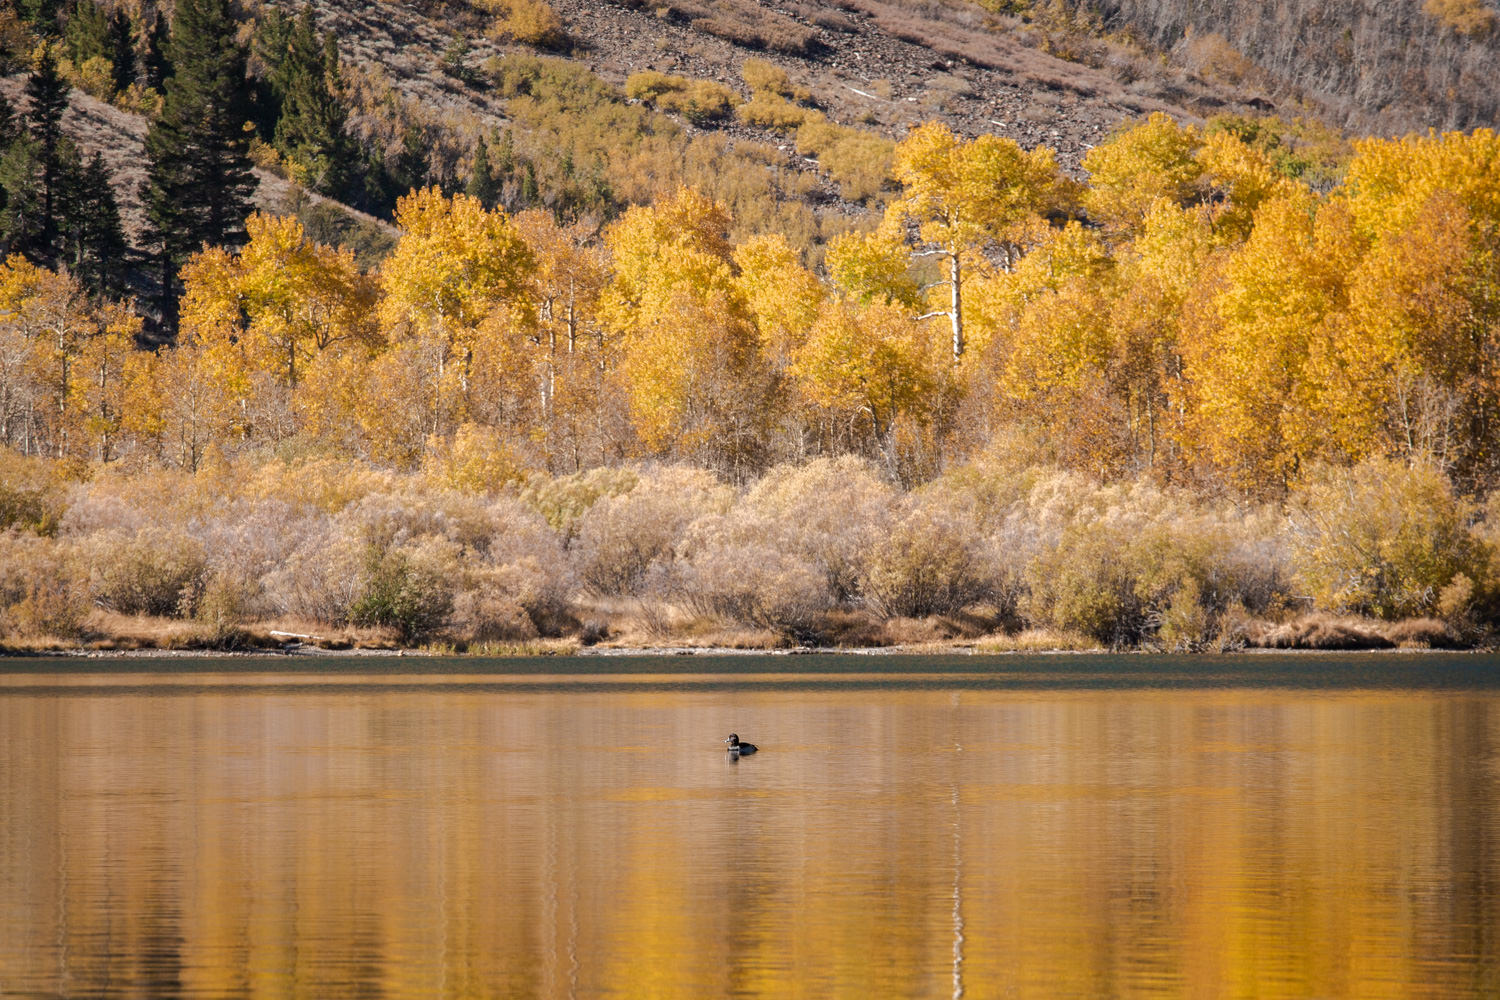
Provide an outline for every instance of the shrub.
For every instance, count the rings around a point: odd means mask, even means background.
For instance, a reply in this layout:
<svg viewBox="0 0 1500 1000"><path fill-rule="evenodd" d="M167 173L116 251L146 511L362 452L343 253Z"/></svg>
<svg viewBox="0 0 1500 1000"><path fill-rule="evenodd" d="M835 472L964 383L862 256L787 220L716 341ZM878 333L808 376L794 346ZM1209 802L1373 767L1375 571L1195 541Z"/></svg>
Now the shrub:
<svg viewBox="0 0 1500 1000"><path fill-rule="evenodd" d="M636 471L628 468L598 467L554 479L530 482L521 492L521 498L541 513L551 527L559 533L564 543L570 542L576 534L577 522L588 509L602 498L627 493L637 485L640 477Z"/></svg>
<svg viewBox="0 0 1500 1000"><path fill-rule="evenodd" d="M67 548L53 539L15 531L0 531L0 634L21 637L53 636L70 638L82 635L88 612L86 589L75 573Z"/></svg>
<svg viewBox="0 0 1500 1000"><path fill-rule="evenodd" d="M788 548L786 525L778 520L763 520L742 506L727 514L702 517L690 527L672 574L672 586L687 606L697 612L799 636L807 633L816 617L832 606L825 573L800 553Z"/></svg>
<svg viewBox="0 0 1500 1000"><path fill-rule="evenodd" d="M897 497L895 489L878 475L873 465L852 455L834 459L822 458L804 464L773 467L746 496L741 506L763 523L778 524L777 542L822 573L832 600L842 603L852 601L858 594L870 554L891 526Z"/></svg>
<svg viewBox="0 0 1500 1000"><path fill-rule="evenodd" d="M1146 485L1095 487L1075 475L1061 474L1040 480L1006 529L1010 544L1030 554L1024 573L1023 615L1035 626L1082 632L1107 645L1123 646L1154 638L1174 647L1194 647L1214 640L1226 613L1236 607L1255 612L1267 611L1285 598L1283 561L1272 524L1264 516L1199 510L1178 497Z"/></svg>
<svg viewBox="0 0 1500 1000"><path fill-rule="evenodd" d="M993 589L985 571L986 562L980 555L977 539L964 523L936 505L918 501L908 503L903 513L871 553L860 579L860 589L868 605L884 617L915 617L956 612L988 595Z"/></svg>
<svg viewBox="0 0 1500 1000"><path fill-rule="evenodd" d="M553 50L566 49L568 38L563 21L553 8L542 0L481 0L480 5L497 16L492 30L494 34L509 38L520 43Z"/></svg>
<svg viewBox="0 0 1500 1000"><path fill-rule="evenodd" d="M1426 464L1407 465L1383 459L1370 459L1351 469L1325 467L1315 470L1293 496L1290 505L1297 575L1322 609L1367 614L1384 618L1419 617L1437 609L1440 597L1459 575L1482 580L1489 556L1488 547L1472 529L1477 513L1473 504L1456 495L1443 472Z"/></svg>
<svg viewBox="0 0 1500 1000"><path fill-rule="evenodd" d="M121 614L190 617L206 579L207 559L199 541L178 528L149 525L131 534L117 529L88 536L84 546L84 557L89 570L89 590L95 601Z"/></svg>
<svg viewBox="0 0 1500 1000"><path fill-rule="evenodd" d="M626 82L626 96L652 104L663 111L680 114L690 121L699 124L727 117L739 102L737 95L727 86L712 80L691 80L687 78L653 71L644 71L631 75Z"/></svg>
<svg viewBox="0 0 1500 1000"><path fill-rule="evenodd" d="M638 593L649 569L655 565L669 563L687 525L700 514L721 513L728 508L732 494L707 472L683 467L668 467L645 474L630 492L598 500L579 520L577 537L572 548L574 563L584 583L597 594L630 595Z"/></svg>
<svg viewBox="0 0 1500 1000"><path fill-rule="evenodd" d="M811 96L807 90L796 87L792 84L786 71L768 60L756 57L750 57L743 62L741 69L741 77L751 92L753 101L755 95L762 94L778 96L796 102L807 102Z"/></svg>
<svg viewBox="0 0 1500 1000"><path fill-rule="evenodd" d="M426 636L445 624L453 606L453 586L457 576L459 549L443 539L429 537L408 545L386 548L373 543L366 546L361 590L349 607L349 620L356 625L392 627L406 640Z"/></svg>
<svg viewBox="0 0 1500 1000"><path fill-rule="evenodd" d="M744 124L790 132L797 129L808 121L822 120L822 113L796 105L781 95L765 91L755 91L748 102L740 105L735 113Z"/></svg>

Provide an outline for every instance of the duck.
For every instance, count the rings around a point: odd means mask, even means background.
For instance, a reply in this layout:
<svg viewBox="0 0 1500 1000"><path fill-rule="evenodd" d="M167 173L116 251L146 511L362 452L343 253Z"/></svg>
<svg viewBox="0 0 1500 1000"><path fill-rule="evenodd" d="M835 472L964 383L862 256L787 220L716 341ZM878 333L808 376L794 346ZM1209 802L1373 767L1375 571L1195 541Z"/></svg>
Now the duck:
<svg viewBox="0 0 1500 1000"><path fill-rule="evenodd" d="M746 755L755 753L759 749L754 744L741 741L737 734L732 733L725 741L728 745L729 752L741 755Z"/></svg>

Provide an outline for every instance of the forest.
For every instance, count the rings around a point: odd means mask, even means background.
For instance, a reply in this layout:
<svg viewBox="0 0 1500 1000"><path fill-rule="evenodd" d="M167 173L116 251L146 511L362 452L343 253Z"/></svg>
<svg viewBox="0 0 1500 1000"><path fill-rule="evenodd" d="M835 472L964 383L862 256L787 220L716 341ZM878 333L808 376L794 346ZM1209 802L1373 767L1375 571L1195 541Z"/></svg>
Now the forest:
<svg viewBox="0 0 1500 1000"><path fill-rule="evenodd" d="M253 79L239 21L223 0L179 0L159 69L109 76L165 28L126 24L83 1L64 19L44 3L18 4L8 25L37 40L22 109L0 109L0 237L0 629L16 648L134 643L232 648L266 642L270 628L350 643L497 651L559 643L786 645L963 642L981 648L1237 649L1248 645L1467 645L1486 642L1500 619L1500 141L1491 129L1355 140L1333 173L1274 120L1224 116L1194 125L1157 113L1117 130L1067 173L1051 150L929 122L882 146L822 121L783 76L747 63L748 103L685 80L632 79L634 99L688 114L777 115L856 163L887 162L885 175L849 174L873 208L869 223L818 236L780 231L774 211L747 228L724 201L680 181L616 206L597 184L548 201L505 145L479 143L466 182L400 187L403 174L344 129L337 44L305 15L260 22L267 77ZM123 232L101 161L83 156L57 129L86 6L104 27L90 37L135 39L93 66L115 91L156 103L146 141L143 266L151 294L122 298ZM316 238L298 217L251 210L256 142L309 184L392 216L398 236L378 263ZM564 71L546 56L501 65L502 85L523 96Z"/></svg>

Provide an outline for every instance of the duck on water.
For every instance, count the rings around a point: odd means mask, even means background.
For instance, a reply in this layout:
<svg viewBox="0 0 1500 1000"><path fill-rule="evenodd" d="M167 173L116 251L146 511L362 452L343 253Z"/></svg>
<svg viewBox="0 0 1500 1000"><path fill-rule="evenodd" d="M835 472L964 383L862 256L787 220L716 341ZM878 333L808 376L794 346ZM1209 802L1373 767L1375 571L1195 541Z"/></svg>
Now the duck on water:
<svg viewBox="0 0 1500 1000"><path fill-rule="evenodd" d="M737 734L732 733L725 741L728 745L728 749L730 753L745 755L756 753L758 748L753 744L741 741Z"/></svg>

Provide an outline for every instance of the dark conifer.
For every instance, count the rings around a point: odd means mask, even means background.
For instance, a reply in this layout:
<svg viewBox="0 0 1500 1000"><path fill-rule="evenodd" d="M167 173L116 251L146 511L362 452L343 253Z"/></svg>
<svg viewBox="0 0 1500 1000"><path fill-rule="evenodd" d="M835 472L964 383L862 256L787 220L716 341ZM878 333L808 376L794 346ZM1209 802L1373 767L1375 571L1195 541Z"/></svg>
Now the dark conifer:
<svg viewBox="0 0 1500 1000"><path fill-rule="evenodd" d="M171 33L170 25L165 16L154 9L149 19L143 12L143 23L149 22L149 28L144 29L145 35L145 52L142 66L145 85L148 89L161 93L165 93L165 80L172 75L172 66L169 54Z"/></svg>
<svg viewBox="0 0 1500 1000"><path fill-rule="evenodd" d="M337 94L340 83L340 60L337 44L331 32L319 39L311 6L305 6L287 37L279 64L272 67L271 80L281 107L272 142L312 188L327 194L344 195L350 187L356 148L344 131L347 113Z"/></svg>
<svg viewBox="0 0 1500 1000"><path fill-rule="evenodd" d="M467 194L478 199L487 210L495 208L499 193L489 159L487 144L482 136L477 141L470 177L466 189Z"/></svg>
<svg viewBox="0 0 1500 1000"><path fill-rule="evenodd" d="M237 246L245 239L244 221L251 209L250 199L256 184L249 156L250 91L246 76L246 53L236 40L237 25L228 0L179 0L172 30L171 56L174 74L168 78L163 109L146 136L147 178L141 189L151 238L161 268L163 315L167 315L175 298L175 274L186 258L203 244Z"/></svg>
<svg viewBox="0 0 1500 1000"><path fill-rule="evenodd" d="M108 58L110 54L109 18L103 7L93 0L75 0L66 24L65 38L69 56L75 65L80 66L89 59L99 57Z"/></svg>
<svg viewBox="0 0 1500 1000"><path fill-rule="evenodd" d="M86 165L81 165L75 156L66 177L65 194L67 227L66 254L68 266L85 287L102 297L118 294L121 286L121 266L126 250L118 205L113 192L112 179L101 154L96 151Z"/></svg>
<svg viewBox="0 0 1500 1000"><path fill-rule="evenodd" d="M117 7L108 21L108 38L111 67L112 88L116 94L124 92L135 82L136 60L133 29L130 18L123 7Z"/></svg>
<svg viewBox="0 0 1500 1000"><path fill-rule="evenodd" d="M35 144L40 171L42 217L36 243L28 248L39 262L52 264L58 232L58 191L62 165L60 154L62 139L61 122L67 106L69 87L59 74L51 46L46 44L42 49L35 68L28 79L25 90L28 100L26 116L27 128Z"/></svg>
<svg viewBox="0 0 1500 1000"><path fill-rule="evenodd" d="M22 133L12 139L0 155L0 257L31 250L40 243L43 216L41 197L41 168L36 143L29 135Z"/></svg>

